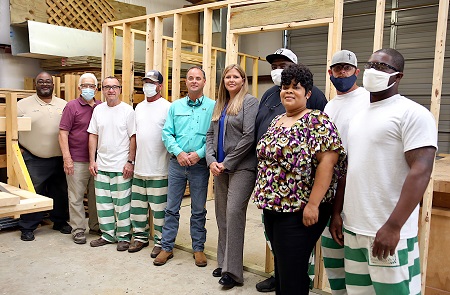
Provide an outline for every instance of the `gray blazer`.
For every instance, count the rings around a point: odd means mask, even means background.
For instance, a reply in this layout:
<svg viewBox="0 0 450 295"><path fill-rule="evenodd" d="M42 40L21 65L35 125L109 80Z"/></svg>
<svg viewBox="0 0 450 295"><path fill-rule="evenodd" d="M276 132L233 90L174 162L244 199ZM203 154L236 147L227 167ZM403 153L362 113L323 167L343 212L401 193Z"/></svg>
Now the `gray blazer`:
<svg viewBox="0 0 450 295"><path fill-rule="evenodd" d="M255 121L259 106L259 101L250 94L246 94L243 103L243 107L236 116L232 116L226 115L224 125L224 150L226 155L223 164L226 169L231 172L238 170L249 169L255 169L257 165L257 160L255 152ZM217 162L216 156L218 143L219 125L218 121L212 121L206 136L206 159L208 168L212 162Z"/></svg>

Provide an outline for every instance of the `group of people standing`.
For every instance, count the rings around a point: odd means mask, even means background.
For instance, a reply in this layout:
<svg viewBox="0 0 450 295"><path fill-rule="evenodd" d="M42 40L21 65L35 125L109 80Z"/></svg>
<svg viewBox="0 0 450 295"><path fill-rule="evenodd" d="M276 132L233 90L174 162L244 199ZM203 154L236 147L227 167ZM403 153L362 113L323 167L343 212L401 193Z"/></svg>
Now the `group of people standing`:
<svg viewBox="0 0 450 295"><path fill-rule="evenodd" d="M313 75L307 67L297 63L297 56L288 49L281 48L266 58L273 68L271 74L274 84L259 100L248 93L248 80L244 70L237 64L228 65L223 71L216 102L203 94L206 78L204 71L195 65L186 72L188 95L172 103L162 98L163 76L155 69L143 76L145 98L135 109L119 100L121 84L114 76L103 79L102 88L106 104L93 100L97 89L97 80L93 74L82 74L79 85L81 97L68 103L53 96L53 84L48 73L40 73L36 79L37 94L18 102L19 114L32 117L32 139L21 131L19 138L29 172L38 193L51 196L55 201L51 216L55 229L72 234L75 243L86 244L83 196L88 188L90 230L102 236L89 243L93 247L116 243L118 251L137 252L149 245L148 213L151 207L154 227L154 247L151 253L154 265L161 266L174 257L173 250L179 226L181 201L188 181L191 198L190 232L195 263L199 268L208 265L204 250L206 238L206 199L210 172L214 177L215 212L218 229L217 267L212 274L225 289L243 284L243 250L247 207L250 199L262 210L265 233L274 256L275 266L274 276L255 285L260 292L274 291L278 294L308 294L310 283L308 274L310 258L317 240L322 236L324 261L333 294L420 294L420 275L417 240L418 205L429 180L437 145L437 129L431 113L421 106L398 94L398 85L403 76L404 58L395 49L383 49L374 53L365 65L363 88L356 85L359 71L355 54L347 49L334 54L328 73L338 95L328 103L324 95L313 83ZM43 217L41 213L21 216L22 240L34 240L33 232ZM39 167L51 164L54 172L45 179ZM36 143L47 138L48 148ZM64 210L69 203L70 223ZM59 191L51 187L60 185Z"/></svg>

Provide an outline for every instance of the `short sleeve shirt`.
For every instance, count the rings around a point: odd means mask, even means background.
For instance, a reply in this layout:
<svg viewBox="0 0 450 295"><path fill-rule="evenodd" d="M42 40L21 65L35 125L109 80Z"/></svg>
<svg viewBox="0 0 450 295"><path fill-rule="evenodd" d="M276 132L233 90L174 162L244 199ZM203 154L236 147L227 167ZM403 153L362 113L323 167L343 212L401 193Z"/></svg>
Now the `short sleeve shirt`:
<svg viewBox="0 0 450 295"><path fill-rule="evenodd" d="M340 155L329 187L322 202L331 202L334 196L334 189L340 176L344 175L346 167L345 162L346 155L336 128L327 115L320 111L314 110L302 117L290 127L275 126L276 122L284 115L275 116L268 129L257 144L258 169L256 185L254 190L253 201L260 209L266 209L281 212L294 212L303 209L309 199L314 183L315 172L319 163L317 159L318 152L335 151Z"/></svg>

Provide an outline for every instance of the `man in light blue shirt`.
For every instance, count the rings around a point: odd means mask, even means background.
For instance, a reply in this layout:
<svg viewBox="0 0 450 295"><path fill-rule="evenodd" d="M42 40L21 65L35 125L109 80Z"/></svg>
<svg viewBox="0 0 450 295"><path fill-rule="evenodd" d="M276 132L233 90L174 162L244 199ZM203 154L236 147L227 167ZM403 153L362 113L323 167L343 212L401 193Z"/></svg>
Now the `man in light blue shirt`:
<svg viewBox="0 0 450 295"><path fill-rule="evenodd" d="M189 181L191 204L190 230L192 241L192 247L194 251L195 264L200 267L207 266L207 260L204 251L204 244L206 240L206 211L205 206L208 186L209 172L205 159L206 139L206 133L210 125L215 102L202 94L206 81L205 73L200 67L194 66L188 70L186 80L189 95L172 103L162 133L162 139L168 151L172 155L169 165L167 204L165 211L165 222L162 232L161 251L152 263L157 266L164 265L173 255L173 249L179 226L179 212L187 181Z"/></svg>

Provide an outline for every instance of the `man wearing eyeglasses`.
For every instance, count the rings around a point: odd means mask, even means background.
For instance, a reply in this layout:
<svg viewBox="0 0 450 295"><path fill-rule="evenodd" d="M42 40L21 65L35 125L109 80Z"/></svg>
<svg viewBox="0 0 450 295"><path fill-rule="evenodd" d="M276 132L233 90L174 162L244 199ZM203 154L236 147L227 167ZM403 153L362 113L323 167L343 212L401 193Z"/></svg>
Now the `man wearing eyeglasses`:
<svg viewBox="0 0 450 295"><path fill-rule="evenodd" d="M143 89L146 99L141 102L137 105L135 110L136 118L136 161L133 180L130 217L133 229L134 242L128 249L129 253L137 252L149 245L149 230L148 223L149 205L151 210L154 229L154 246L150 255L153 259L160 253L161 249L162 228L164 224L165 210L167 202L169 154L164 145L162 139L162 132L168 113L171 103L162 97L161 93L163 86L163 76L158 70L150 70L143 78Z"/></svg>
<svg viewBox="0 0 450 295"><path fill-rule="evenodd" d="M63 166L63 160L58 141L59 124L63 110L66 105L66 101L53 95L53 91L54 87L51 75L45 72L41 72L35 78L36 94L18 101L17 106L19 116L31 117L31 131L23 131L19 132L19 144L21 148L23 157L35 189L36 193L53 198L53 210L50 211L50 218L53 222L53 229L58 230L62 233L70 235L72 228L66 223L69 218L68 208L67 184ZM21 239L24 241L30 241L34 240L34 231L42 221L44 216L44 212L35 212L37 213L24 214L20 216L19 225L21 232Z"/></svg>
<svg viewBox="0 0 450 295"><path fill-rule="evenodd" d="M70 224L72 228L72 237L75 244L86 244L85 232L86 228L85 215L85 211L83 201L86 189L87 191L90 233L99 234L99 228L95 197L93 176L89 172L89 155L88 146L89 134L87 130L94 108L102 102L94 99L97 92L97 79L95 75L91 73L84 73L79 79L79 86L80 96L75 100L68 102L64 110L59 127L59 143L63 155L64 165L68 187L69 206Z"/></svg>
<svg viewBox="0 0 450 295"><path fill-rule="evenodd" d="M357 77L360 71L357 67L357 60L356 56L352 51L346 50L342 50L337 52L333 55L330 67L328 71L330 79L336 90L337 94L325 107L325 113L333 120L339 131L345 151L348 149L347 138L349 123L356 113L369 107L370 101L370 95L368 91L356 84ZM344 251L341 213L343 204L343 192L345 188L345 179L341 178L338 183L335 195L333 213L331 217L331 221L322 234L321 242L324 264L332 293L335 295L342 295L347 294L345 286Z"/></svg>
<svg viewBox="0 0 450 295"><path fill-rule="evenodd" d="M291 64L297 64L297 57L291 50L284 48L280 48L273 53L266 56L266 60L270 63L272 69L271 74L272 80L275 85L268 89L261 98L258 112L255 123L255 128L256 142L258 142L262 136L267 130L272 120L278 115L285 113L286 111L284 107L281 103L280 95L281 89L281 74L282 70ZM313 86L311 95L307 102L306 107L309 109L317 109L323 111L327 101L322 91L315 86ZM275 291L275 279L272 275L271 277L256 284L256 289L260 292L268 292Z"/></svg>
<svg viewBox="0 0 450 295"><path fill-rule="evenodd" d="M372 54L365 68L363 80L364 87L370 92L370 107L356 114L350 123L348 133L348 148L349 158L343 212L346 283L348 294L421 294L421 277L418 242L417 238L419 203L430 179L437 145L437 132L435 120L427 109L398 93L399 83L403 77L404 57L395 49L388 48L379 50Z"/></svg>
<svg viewBox="0 0 450 295"><path fill-rule="evenodd" d="M157 266L163 265L173 257L173 250L179 226L180 210L181 203L186 187L187 181L189 181L191 208L190 231L196 266L203 267L207 265L207 259L204 253L204 244L206 240L206 211L205 207L207 195L208 183L210 173L205 159L206 149L206 133L210 125L215 102L203 94L203 90L206 83L206 77L204 72L199 66L193 66L187 71L186 80L188 95L172 103L162 132L162 139L168 151L172 156L169 162L167 205L165 211L165 218L161 242L162 250L152 263Z"/></svg>
<svg viewBox="0 0 450 295"><path fill-rule="evenodd" d="M125 251L129 248L131 236L130 208L132 179L134 168L136 146L135 133L135 116L133 108L120 100L121 87L117 77L106 77L102 84L102 92L106 102L99 105L94 109L88 129L89 137L89 171L94 176L98 218L100 229L102 233L101 237L90 242L90 247L98 247L117 242L117 251Z"/></svg>

